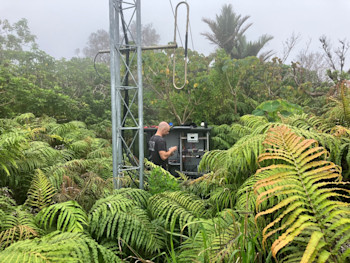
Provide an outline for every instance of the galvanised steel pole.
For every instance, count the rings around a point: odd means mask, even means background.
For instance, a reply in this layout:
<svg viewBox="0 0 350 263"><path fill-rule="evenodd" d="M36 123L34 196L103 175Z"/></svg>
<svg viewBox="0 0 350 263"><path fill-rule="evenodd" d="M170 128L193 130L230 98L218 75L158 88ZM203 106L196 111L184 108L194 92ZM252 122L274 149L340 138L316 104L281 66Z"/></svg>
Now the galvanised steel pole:
<svg viewBox="0 0 350 263"><path fill-rule="evenodd" d="M115 37L114 50L116 50L116 68L115 66L116 74L116 98L115 96L116 104L116 115L117 119L116 124L117 140L116 138L117 148L117 167L116 165L117 173L117 189L121 189L121 182L120 177L122 173L121 171L123 162L122 144L121 123L121 111L122 107L121 96L121 81L120 74L121 70L120 55L120 50L121 44L119 31L120 23L119 25L120 11L120 4L121 0L114 0L116 24L115 25Z"/></svg>
<svg viewBox="0 0 350 263"><path fill-rule="evenodd" d="M118 6L115 0L109 0L109 4L110 32L110 53L111 83L111 95L112 135L112 146L113 174L113 180L114 188L120 188L120 181L119 164L121 160L118 148L121 148L119 132L118 131L118 124L120 117L118 118L118 114L120 115L120 100L119 96L116 91L117 87L120 87L120 62L119 55L116 49L116 43L119 43L119 17Z"/></svg>
<svg viewBox="0 0 350 263"><path fill-rule="evenodd" d="M137 37L137 62L138 84L138 102L139 136L139 188L143 190L144 184L143 180L144 160L144 140L143 117L143 94L142 71L142 60L141 37L141 4L140 0L136 0L136 15Z"/></svg>

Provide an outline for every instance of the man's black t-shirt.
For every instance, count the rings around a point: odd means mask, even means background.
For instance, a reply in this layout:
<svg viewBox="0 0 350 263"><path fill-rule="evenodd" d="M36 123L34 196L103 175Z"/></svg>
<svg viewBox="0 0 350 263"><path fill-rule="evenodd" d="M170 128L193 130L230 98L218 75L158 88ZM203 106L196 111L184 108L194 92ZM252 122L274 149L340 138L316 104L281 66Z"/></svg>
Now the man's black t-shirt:
<svg viewBox="0 0 350 263"><path fill-rule="evenodd" d="M167 148L165 139L162 137L157 135L153 135L150 140L149 142L150 162L151 160L154 164L162 166L166 170L167 160L162 160L159 154L159 151L167 151Z"/></svg>

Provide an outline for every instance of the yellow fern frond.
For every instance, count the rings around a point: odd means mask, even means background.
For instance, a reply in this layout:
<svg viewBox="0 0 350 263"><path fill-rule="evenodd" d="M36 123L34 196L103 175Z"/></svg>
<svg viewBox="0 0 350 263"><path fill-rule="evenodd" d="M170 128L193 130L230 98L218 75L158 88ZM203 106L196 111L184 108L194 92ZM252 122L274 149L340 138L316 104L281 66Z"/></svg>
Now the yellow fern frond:
<svg viewBox="0 0 350 263"><path fill-rule="evenodd" d="M267 223L263 230L263 246L269 246L275 259L281 259L285 262L293 262L297 260L301 262L312 262L316 260L323 262L328 259L337 262L341 262L339 250L346 244L350 243L350 215L347 203L337 200L350 198L350 190L341 187L349 183L342 181L341 168L328 160L329 155L325 148L319 146L317 141L313 139L306 139L293 133L289 127L281 125L270 129L263 143L266 152L259 155L258 161L262 166L256 173L260 178L255 184L257 214L255 218L258 223L260 217L264 217ZM304 253L289 255L287 250L304 249ZM303 249L301 244L306 244Z"/></svg>

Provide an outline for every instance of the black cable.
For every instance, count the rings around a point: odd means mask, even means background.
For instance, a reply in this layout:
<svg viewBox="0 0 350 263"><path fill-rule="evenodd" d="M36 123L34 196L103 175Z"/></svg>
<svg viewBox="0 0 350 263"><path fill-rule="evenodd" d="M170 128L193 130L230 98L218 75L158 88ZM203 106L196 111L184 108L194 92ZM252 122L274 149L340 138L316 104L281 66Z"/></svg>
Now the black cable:
<svg viewBox="0 0 350 263"><path fill-rule="evenodd" d="M105 79L100 75L96 66L96 60L99 54L100 56L101 52L98 52L95 56L93 62L94 67L95 71L99 78L105 82L105 83L110 84L110 79L109 81Z"/></svg>
<svg viewBox="0 0 350 263"><path fill-rule="evenodd" d="M195 50L194 45L193 39L191 25L190 20L189 18L189 23L190 33L192 46L192 50ZM188 1L186 0L185 0L186 2Z"/></svg>

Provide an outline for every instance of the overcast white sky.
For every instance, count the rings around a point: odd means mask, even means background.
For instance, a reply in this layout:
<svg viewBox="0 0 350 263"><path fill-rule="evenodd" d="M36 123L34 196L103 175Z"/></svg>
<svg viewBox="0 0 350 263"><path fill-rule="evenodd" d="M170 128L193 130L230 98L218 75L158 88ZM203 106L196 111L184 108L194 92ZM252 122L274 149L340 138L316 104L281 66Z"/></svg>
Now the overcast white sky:
<svg viewBox="0 0 350 263"><path fill-rule="evenodd" d="M322 34L331 38L335 47L338 39L345 39L350 40L350 0L219 0L187 0L190 6L190 21L192 32L194 49L206 55L214 51L215 47L199 33L209 32L208 26L202 21L202 17L215 19L215 15L220 13L223 4L232 4L235 12L243 16L250 15L248 22L253 22L252 26L247 32L248 40L257 40L263 33L275 36L266 49L273 49L277 55L281 54L283 47L282 43L294 33L301 35L302 39L296 49L305 49L305 43L311 39L312 43L311 48L315 51L321 51L318 39ZM0 0L0 19L7 19L12 23L24 17L28 20L30 29L37 37L37 42L40 48L56 58L69 58L75 55L75 49L84 47L90 34L100 29L109 30L109 0ZM166 44L173 40L174 21L170 2L175 6L181 0L141 0L141 6L142 24L152 23L154 27L161 37L160 44ZM184 21L184 15L179 15L179 21ZM191 38L188 46L193 49Z"/></svg>

